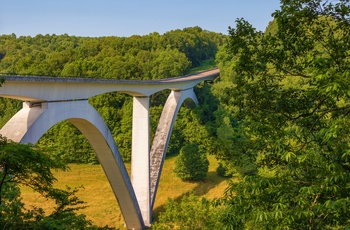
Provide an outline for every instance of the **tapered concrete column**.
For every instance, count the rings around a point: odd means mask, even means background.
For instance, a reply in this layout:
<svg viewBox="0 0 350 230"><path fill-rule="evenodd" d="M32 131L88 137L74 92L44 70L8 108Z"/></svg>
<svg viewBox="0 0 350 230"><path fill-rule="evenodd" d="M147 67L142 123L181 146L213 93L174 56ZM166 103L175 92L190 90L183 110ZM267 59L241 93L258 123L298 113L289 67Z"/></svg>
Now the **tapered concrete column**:
<svg viewBox="0 0 350 230"><path fill-rule="evenodd" d="M139 206L141 211L145 226L150 226L151 222L150 197L150 130L149 107L149 97L134 97L133 100L132 143L131 170L131 179L132 183Z"/></svg>

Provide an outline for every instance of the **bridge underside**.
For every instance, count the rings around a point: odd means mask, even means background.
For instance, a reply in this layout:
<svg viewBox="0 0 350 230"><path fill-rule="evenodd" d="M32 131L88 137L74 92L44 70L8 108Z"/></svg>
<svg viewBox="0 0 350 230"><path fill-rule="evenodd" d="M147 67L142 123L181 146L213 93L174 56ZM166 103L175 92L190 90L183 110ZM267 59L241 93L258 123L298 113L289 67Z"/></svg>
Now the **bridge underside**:
<svg viewBox="0 0 350 230"><path fill-rule="evenodd" d="M77 127L90 143L92 147L95 151L112 188L118 202L124 218L125 223L128 229L141 229L151 225L152 219L152 212L165 155L173 126L178 112L181 105L185 99L190 98L197 104L197 99L193 91L193 87L185 90L172 90L164 106L153 142L151 149L150 146L149 96L145 96L139 97L134 95L133 108L133 121L131 179L129 177L119 152L110 131L102 118L96 110L85 100L60 101L36 103L34 107L31 102L24 102L23 107L19 112L10 119L0 131L0 134L14 141L21 143L30 143L35 144L41 137L44 133L54 125L64 120L67 120Z"/></svg>

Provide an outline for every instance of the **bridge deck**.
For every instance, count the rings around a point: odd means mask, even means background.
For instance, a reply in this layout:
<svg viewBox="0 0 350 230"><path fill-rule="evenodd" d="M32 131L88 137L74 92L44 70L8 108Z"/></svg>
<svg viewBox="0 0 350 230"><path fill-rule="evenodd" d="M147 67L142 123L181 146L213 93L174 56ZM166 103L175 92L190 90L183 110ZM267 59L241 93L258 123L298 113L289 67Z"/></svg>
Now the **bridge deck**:
<svg viewBox="0 0 350 230"><path fill-rule="evenodd" d="M49 101L86 99L96 95L116 91L132 95L133 96L149 96L157 92L165 89L178 90L182 90L193 87L200 82L208 80L211 81L215 79L219 74L219 69L212 69L210 70L189 75L157 80L128 80L106 79L78 78L66 78L38 76L10 76L4 75L5 82L0 89L0 97L5 97L28 101Z"/></svg>

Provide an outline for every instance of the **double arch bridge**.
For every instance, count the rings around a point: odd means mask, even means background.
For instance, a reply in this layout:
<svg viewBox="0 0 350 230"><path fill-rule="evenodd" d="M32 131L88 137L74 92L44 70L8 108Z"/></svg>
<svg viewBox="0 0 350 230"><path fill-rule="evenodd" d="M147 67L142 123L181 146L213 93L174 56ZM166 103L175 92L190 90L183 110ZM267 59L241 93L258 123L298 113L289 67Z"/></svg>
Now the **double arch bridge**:
<svg viewBox="0 0 350 230"><path fill-rule="evenodd" d="M35 144L48 129L63 120L67 120L77 127L87 139L93 148L111 186L123 215L127 229L143 229L151 225L152 217L152 211L167 147L176 116L182 103L188 98L198 103L196 96L193 89L198 83L205 81L211 82L220 75L218 69L210 70L190 75L158 80L120 80L77 78L40 77L32 76L4 76L5 82L0 88L0 97L12 98L23 101L23 108L8 121L0 131L0 134L15 142ZM115 142L110 131L101 116L87 101L91 97L109 92L121 92L133 96L132 141L131 166L131 178L129 177ZM150 96L155 93L166 89L171 90L163 109L152 145L150 143L150 120L149 116L150 102Z"/></svg>

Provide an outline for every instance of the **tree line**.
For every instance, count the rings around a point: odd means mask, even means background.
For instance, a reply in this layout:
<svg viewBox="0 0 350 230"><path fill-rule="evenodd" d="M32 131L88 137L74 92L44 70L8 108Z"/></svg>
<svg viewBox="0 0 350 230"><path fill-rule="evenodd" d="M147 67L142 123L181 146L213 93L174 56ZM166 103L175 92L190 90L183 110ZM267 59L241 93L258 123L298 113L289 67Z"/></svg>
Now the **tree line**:
<svg viewBox="0 0 350 230"><path fill-rule="evenodd" d="M199 27L192 27L181 30L170 31L162 35L155 32L144 36L135 35L130 37L99 37L95 38L70 36L66 34L62 35L38 35L34 37L28 36L4 35L0 36L0 69L2 73L21 75L39 75L63 77L85 77L117 79L136 79L140 80L165 78L187 73L189 68L198 66L205 60L214 58L218 46L224 42L224 35L204 30Z"/></svg>

